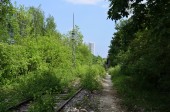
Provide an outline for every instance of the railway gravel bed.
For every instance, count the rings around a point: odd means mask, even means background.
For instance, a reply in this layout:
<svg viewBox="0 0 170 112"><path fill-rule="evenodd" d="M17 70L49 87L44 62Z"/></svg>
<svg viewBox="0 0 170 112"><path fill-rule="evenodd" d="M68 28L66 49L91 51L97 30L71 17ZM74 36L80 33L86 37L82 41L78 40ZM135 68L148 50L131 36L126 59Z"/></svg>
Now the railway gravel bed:
<svg viewBox="0 0 170 112"><path fill-rule="evenodd" d="M96 91L91 92L86 90L82 90L79 94L74 97L65 107L61 112L99 112L98 108L99 102L98 92Z"/></svg>

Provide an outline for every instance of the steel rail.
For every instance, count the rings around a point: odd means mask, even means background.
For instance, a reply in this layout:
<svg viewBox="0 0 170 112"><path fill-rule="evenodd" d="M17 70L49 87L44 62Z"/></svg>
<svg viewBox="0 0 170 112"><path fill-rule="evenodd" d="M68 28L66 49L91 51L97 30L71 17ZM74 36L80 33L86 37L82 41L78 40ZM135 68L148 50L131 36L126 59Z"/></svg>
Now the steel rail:
<svg viewBox="0 0 170 112"><path fill-rule="evenodd" d="M73 98L83 90L83 88L80 88L76 93L67 100L66 100L64 104L59 107L56 112L61 112L61 111Z"/></svg>

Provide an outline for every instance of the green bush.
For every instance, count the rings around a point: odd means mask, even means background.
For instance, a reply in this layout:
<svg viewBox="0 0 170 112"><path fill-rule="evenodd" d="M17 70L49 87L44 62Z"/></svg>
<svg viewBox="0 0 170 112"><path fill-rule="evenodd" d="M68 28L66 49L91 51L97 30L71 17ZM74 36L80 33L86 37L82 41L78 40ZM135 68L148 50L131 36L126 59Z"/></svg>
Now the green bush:
<svg viewBox="0 0 170 112"><path fill-rule="evenodd" d="M112 74L112 77L116 75L119 75L120 73L120 65L118 65L116 66L111 68L110 67L108 71L111 76Z"/></svg>
<svg viewBox="0 0 170 112"><path fill-rule="evenodd" d="M120 65L118 65L114 67L109 69L109 73L111 74L114 87L117 89L118 93L122 99L122 103L128 107L126 108L130 111L140 111L140 109L145 109L143 110L148 112L153 111L158 112L162 111L167 112L169 111L169 106L167 105L170 100L170 95L167 93L159 93L159 91L149 91L145 88L141 88L143 87L138 85L141 83L136 82L135 78L131 76L125 75L123 73L121 69L122 69Z"/></svg>
<svg viewBox="0 0 170 112"><path fill-rule="evenodd" d="M82 87L91 91L101 89L101 86L100 79L103 75L104 73L103 69L105 69L100 67L101 66L91 65L93 66L88 66L90 67L86 68L86 71L82 78L81 83L82 83Z"/></svg>
<svg viewBox="0 0 170 112"><path fill-rule="evenodd" d="M0 80L1 82L5 80L2 79L8 79L16 77L21 75L25 75L27 73L28 67L27 68L28 64L27 54L24 46L17 45L13 46L15 45L9 45L4 43L0 43Z"/></svg>
<svg viewBox="0 0 170 112"><path fill-rule="evenodd" d="M32 103L30 109L29 107L29 112L54 112L54 110L55 100L54 101L55 98L53 97L55 96L48 93L42 96L38 96L40 97L36 98L36 102L34 102Z"/></svg>
<svg viewBox="0 0 170 112"><path fill-rule="evenodd" d="M81 66L77 66L76 69L76 73L77 77L78 77L82 78L86 73L89 67L88 65L85 65Z"/></svg>
<svg viewBox="0 0 170 112"><path fill-rule="evenodd" d="M40 96L48 91L58 91L56 92L62 91L61 85L60 83L60 79L54 73L48 72L44 72L46 73L38 74L29 74L26 76L20 77L20 79L16 79L15 82L9 83L9 84L2 87L1 88L2 91L0 92L1 96L0 99L0 111L5 110L11 106L16 104L28 98L35 98L39 96Z"/></svg>

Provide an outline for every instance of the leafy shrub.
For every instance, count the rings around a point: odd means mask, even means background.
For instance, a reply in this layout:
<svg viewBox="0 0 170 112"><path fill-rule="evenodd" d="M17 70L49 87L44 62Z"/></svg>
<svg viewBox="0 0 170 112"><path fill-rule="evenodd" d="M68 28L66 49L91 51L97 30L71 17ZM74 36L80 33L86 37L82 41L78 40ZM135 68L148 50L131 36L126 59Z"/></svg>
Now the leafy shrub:
<svg viewBox="0 0 170 112"><path fill-rule="evenodd" d="M111 76L112 74L112 77L118 75L120 75L120 65L118 65L116 66L111 68L110 67L108 71Z"/></svg>
<svg viewBox="0 0 170 112"><path fill-rule="evenodd" d="M128 107L126 108L130 111L139 111L142 109L145 111L153 111L157 112L162 111L168 112L169 110L169 106L167 105L169 101L170 95L167 93L160 94L159 91L149 91L145 89L147 88L143 88L140 86L139 85L138 81L137 83L134 77L126 75L124 75L121 69L120 65L118 65L114 67L109 69L109 74L113 75L112 76L112 79L114 87L116 88L119 94L122 98L122 103Z"/></svg>
<svg viewBox="0 0 170 112"><path fill-rule="evenodd" d="M7 79L17 77L17 76L26 74L28 69L27 66L27 60L28 62L27 55L25 49L25 47L18 45L13 46L11 45L5 44L0 43L0 80L3 81L2 79Z"/></svg>
<svg viewBox="0 0 170 112"><path fill-rule="evenodd" d="M36 94L41 94L48 90L52 90L61 91L61 87L60 80L55 73L51 72L52 71L47 71L47 72L40 74L36 73L38 74L33 74L33 75L27 78L23 78L25 79L21 82L20 81L20 86L18 86L17 91L18 89L18 93L26 98L36 96Z"/></svg>
<svg viewBox="0 0 170 112"><path fill-rule="evenodd" d="M85 65L81 66L77 66L76 69L76 73L77 77L78 77L82 78L86 73L89 67L88 65Z"/></svg>
<svg viewBox="0 0 170 112"><path fill-rule="evenodd" d="M48 91L55 91L59 92L62 91L61 85L60 83L60 79L58 79L57 75L50 71L46 72L41 74L40 73L34 74L29 74L26 76L20 77L20 79L16 79L15 81L17 82L13 82L8 85L1 87L3 92L3 93L0 92L1 96L2 95L0 103L1 110L2 109L4 110L11 106L16 104L28 98L35 98L40 96Z"/></svg>
<svg viewBox="0 0 170 112"><path fill-rule="evenodd" d="M103 76L104 72L100 73L101 66L100 68L100 66L92 65L92 66L87 68L86 71L86 72L82 78L81 84L82 82L82 88L83 86L86 90L87 89L91 91L96 90L101 88L100 79L101 76Z"/></svg>
<svg viewBox="0 0 170 112"><path fill-rule="evenodd" d="M37 98L36 97L36 102L32 103L30 109L29 107L29 112L54 112L54 108L55 100L54 96L48 93L44 94L46 95L40 96Z"/></svg>

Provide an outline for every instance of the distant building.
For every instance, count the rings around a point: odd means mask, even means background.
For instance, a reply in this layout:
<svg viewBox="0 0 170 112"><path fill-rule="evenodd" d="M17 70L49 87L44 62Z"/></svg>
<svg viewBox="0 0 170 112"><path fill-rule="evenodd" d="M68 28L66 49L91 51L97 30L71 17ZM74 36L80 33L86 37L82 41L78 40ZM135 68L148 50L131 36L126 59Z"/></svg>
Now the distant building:
<svg viewBox="0 0 170 112"><path fill-rule="evenodd" d="M95 55L95 44L91 42L90 42L87 44L92 54Z"/></svg>

